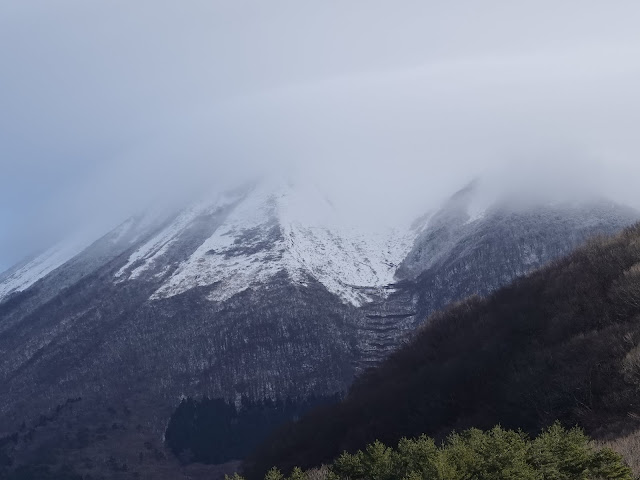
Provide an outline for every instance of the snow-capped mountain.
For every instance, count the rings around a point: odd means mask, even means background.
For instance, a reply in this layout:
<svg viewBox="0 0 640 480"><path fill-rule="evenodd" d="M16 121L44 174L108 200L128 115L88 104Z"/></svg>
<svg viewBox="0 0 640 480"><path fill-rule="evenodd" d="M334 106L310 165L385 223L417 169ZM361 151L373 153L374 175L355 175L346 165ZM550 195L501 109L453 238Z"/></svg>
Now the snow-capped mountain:
<svg viewBox="0 0 640 480"><path fill-rule="evenodd" d="M97 425L114 423L108 411L128 411L110 437L114 450L130 442L158 441L173 409L184 395L232 398L296 397L344 391L359 371L376 363L395 348L433 311L472 293L485 294L540 265L573 249L591 235L612 233L640 219L636 211L596 199L575 203L516 202L511 198L486 196L475 183L453 196L447 203L403 231L363 231L349 224L313 184L296 180L268 179L204 198L175 213L134 217L102 237L64 244L3 274L0 278L0 435L34 421L71 399L82 398L59 431L68 438Z"/></svg>
<svg viewBox="0 0 640 480"><path fill-rule="evenodd" d="M96 404L126 402L141 424L151 424L157 436L180 395L275 397L295 397L344 391L358 370L367 337L360 333L366 322L360 306L385 299L393 290L395 270L411 247L415 233L386 230L366 233L348 224L314 185L279 179L267 179L218 194L210 195L173 214L141 216L130 220L97 240L55 248L6 273L1 284L0 311L0 430L42 414L70 398L91 398L84 413L77 407L78 415L96 415ZM164 413L145 408L150 399L163 405Z"/></svg>
<svg viewBox="0 0 640 480"><path fill-rule="evenodd" d="M361 288L382 287L394 282L395 271L411 247L413 237L409 234L393 231L365 232L346 226L330 203L313 184L302 186L281 180L264 181L253 188L244 189L201 202L185 211L148 241L139 246L130 256L127 262L115 275L118 282L133 280L144 275L162 277L174 263L169 259L172 246L179 244L187 226L203 216L218 216L219 220L211 236L205 240L187 257L181 259L177 266L154 293L150 299L168 298L185 292L195 287L212 287L208 297L212 301L224 301L249 288L264 284L282 271L296 284L305 285L309 277L317 280L329 291L349 303L359 306L371 300Z"/></svg>

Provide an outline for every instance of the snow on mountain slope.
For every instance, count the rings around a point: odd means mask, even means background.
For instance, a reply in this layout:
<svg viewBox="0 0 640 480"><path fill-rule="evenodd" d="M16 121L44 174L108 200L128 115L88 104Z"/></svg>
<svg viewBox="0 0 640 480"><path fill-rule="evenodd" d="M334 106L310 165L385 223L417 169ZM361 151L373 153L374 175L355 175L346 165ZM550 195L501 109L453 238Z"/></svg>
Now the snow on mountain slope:
<svg viewBox="0 0 640 480"><path fill-rule="evenodd" d="M112 443L124 445L161 438L169 413L181 395L215 398L300 398L344 391L362 370L376 365L394 350L434 311L473 294L486 294L554 258L568 252L594 233L611 234L640 218L636 211L604 203L548 207L547 202L516 208L522 201L490 202L496 191L489 189L486 201L478 201L478 189L467 189L416 222L402 234L386 231L368 232L341 220L339 213L312 184L269 179L221 196L216 195L152 222L131 219L46 275L25 292L0 303L0 431L16 431L24 420L31 424L70 398L82 397L82 405L64 414L74 427L46 440L48 444L115 420L107 406L126 413L117 419L123 427L113 431ZM64 260L54 256L9 272L17 285ZM137 426L145 425L144 440Z"/></svg>
<svg viewBox="0 0 640 480"><path fill-rule="evenodd" d="M99 240L104 240L115 253L135 243L146 233L156 227L162 222L164 217L157 212L151 214L132 217L113 229L96 226L90 226L33 258L22 263L0 276L0 302L12 294L26 290L40 280L78 256Z"/></svg>
<svg viewBox="0 0 640 480"><path fill-rule="evenodd" d="M89 246L93 241L93 236L90 239L84 238L64 242L51 248L43 253L15 268L7 272L0 281L0 300L13 293L23 291L48 274L68 261Z"/></svg>
<svg viewBox="0 0 640 480"><path fill-rule="evenodd" d="M188 224L204 214L225 211L224 220L207 239L186 258L181 261L177 268L153 295L152 299L168 298L196 287L211 286L210 301L223 301L250 287L263 284L280 272L285 272L292 281L304 285L309 278L314 278L344 301L357 306L370 300L362 288L383 287L394 282L395 270L411 247L413 240L413 234L400 234L394 231L362 232L342 222L331 204L313 184L271 178L258 183L249 188L203 201L187 209L152 239L138 248L116 275L117 282L136 279L145 273L162 277L167 262L164 258L170 245L178 241Z"/></svg>
<svg viewBox="0 0 640 480"><path fill-rule="evenodd" d="M589 192L571 192L567 196L561 192L498 191L476 181L453 195L427 222L397 272L398 277L415 283L418 297L417 312L423 318L453 302L475 294L484 296L539 267L572 251L593 236L612 234L640 220L640 211L614 203Z"/></svg>
<svg viewBox="0 0 640 480"><path fill-rule="evenodd" d="M217 194L209 198L197 202L184 210L167 226L148 241L137 248L129 258L125 265L120 268L116 274L117 282L135 279L152 269L162 258L171 246L176 243L187 227L200 216L209 214L226 207L241 199L241 193L226 193L221 195Z"/></svg>

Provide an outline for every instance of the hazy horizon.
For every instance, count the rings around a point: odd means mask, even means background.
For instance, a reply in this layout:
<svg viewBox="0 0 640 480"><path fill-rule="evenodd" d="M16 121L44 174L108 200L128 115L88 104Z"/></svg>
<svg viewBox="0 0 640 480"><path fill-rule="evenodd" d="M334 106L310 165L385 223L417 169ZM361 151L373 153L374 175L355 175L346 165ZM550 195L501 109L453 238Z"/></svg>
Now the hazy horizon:
<svg viewBox="0 0 640 480"><path fill-rule="evenodd" d="M117 1L109 2L9 0L0 5L0 55L2 86L0 97L0 271L69 232L91 223L110 225L158 201L175 202L203 189L226 185L233 179L266 171L295 171L314 179L348 215L388 223L434 208L476 176L490 177L499 186L546 190L591 191L640 209L636 180L640 175L640 140L636 132L640 114L640 3L628 1L609 4L593 1L479 2L465 1L436 5L429 2L333 1L311 4L283 1L189 2Z"/></svg>

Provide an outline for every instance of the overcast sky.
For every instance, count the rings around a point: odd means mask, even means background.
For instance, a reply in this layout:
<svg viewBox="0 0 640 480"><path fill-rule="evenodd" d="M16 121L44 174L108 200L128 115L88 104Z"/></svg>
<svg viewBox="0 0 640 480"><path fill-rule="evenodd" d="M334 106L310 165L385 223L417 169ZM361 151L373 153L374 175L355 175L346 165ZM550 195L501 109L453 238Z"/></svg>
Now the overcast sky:
<svg viewBox="0 0 640 480"><path fill-rule="evenodd" d="M4 0L0 2L0 271L35 249L88 222L112 223L162 197L177 198L241 172L256 172L273 168L299 170L316 179L346 211L390 222L432 207L476 175L496 175L505 183L528 183L533 175L544 189L544 179L558 178L598 189L615 199L639 206L640 142L640 1L429 1L321 0L316 1L166 0Z"/></svg>

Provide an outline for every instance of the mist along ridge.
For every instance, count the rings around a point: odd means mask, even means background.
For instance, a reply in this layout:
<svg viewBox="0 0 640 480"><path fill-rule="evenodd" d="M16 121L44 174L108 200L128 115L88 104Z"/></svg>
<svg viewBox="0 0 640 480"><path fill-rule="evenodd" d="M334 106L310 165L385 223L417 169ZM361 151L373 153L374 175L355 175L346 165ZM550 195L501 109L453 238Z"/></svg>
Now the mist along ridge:
<svg viewBox="0 0 640 480"><path fill-rule="evenodd" d="M43 451L55 452L46 461L73 463L83 475L114 471L124 465L143 473L180 465L161 440L171 416L184 397L220 399L234 403L244 396L255 402L330 396L346 391L356 377L388 356L433 311L473 293L483 295L572 250L592 235L616 232L640 218L635 210L600 199L569 203L517 202L502 197L478 209L478 186L474 184L456 194L438 210L426 215L402 232L381 228L374 236L338 221L339 214L319 190L287 181L271 180L212 195L173 213L135 217L81 249L57 247L4 273L0 282L0 437L19 435L7 452L14 466L30 462ZM57 412L57 407L76 397L82 400Z"/></svg>

